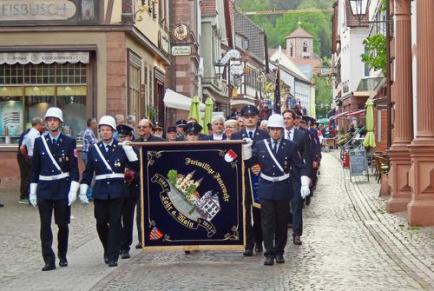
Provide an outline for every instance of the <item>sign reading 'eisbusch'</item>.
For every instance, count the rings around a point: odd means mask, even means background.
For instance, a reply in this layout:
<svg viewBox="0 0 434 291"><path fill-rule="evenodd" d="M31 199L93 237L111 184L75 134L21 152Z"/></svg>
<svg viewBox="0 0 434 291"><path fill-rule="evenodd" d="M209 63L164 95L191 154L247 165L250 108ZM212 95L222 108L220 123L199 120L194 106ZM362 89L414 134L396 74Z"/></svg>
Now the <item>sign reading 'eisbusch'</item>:
<svg viewBox="0 0 434 291"><path fill-rule="evenodd" d="M65 0L39 0L17 1L7 0L0 2L0 14L1 20L7 21L8 20L27 20L31 19L38 20L62 20L67 19L75 15L76 11L76 6L72 2Z"/></svg>
<svg viewBox="0 0 434 291"><path fill-rule="evenodd" d="M78 24L81 22L93 22L97 21L98 0L0 0L0 23L10 24L33 23L56 24L60 22L63 24Z"/></svg>

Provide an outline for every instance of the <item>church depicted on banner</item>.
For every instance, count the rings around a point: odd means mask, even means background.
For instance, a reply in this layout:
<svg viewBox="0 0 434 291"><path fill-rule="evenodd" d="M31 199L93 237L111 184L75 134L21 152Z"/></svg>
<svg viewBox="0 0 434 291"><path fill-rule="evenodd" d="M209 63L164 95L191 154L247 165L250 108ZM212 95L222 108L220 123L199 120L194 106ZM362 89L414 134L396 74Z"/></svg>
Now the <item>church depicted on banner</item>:
<svg viewBox="0 0 434 291"><path fill-rule="evenodd" d="M186 175L178 174L176 176L176 181L173 186L183 195L190 205L193 206L203 219L210 221L218 214L221 209L219 201L218 194L216 193L213 194L212 191L207 191L202 197L197 190L203 180L203 178L196 180L193 179L195 172L194 170ZM192 214L193 210L190 210L188 214Z"/></svg>

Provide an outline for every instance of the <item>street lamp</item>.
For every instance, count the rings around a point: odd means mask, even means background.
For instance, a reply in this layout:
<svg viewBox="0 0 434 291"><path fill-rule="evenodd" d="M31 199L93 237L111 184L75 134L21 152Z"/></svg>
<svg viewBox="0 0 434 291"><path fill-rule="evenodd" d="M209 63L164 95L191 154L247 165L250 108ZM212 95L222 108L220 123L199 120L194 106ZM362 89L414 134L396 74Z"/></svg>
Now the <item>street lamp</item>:
<svg viewBox="0 0 434 291"><path fill-rule="evenodd" d="M224 66L226 65L219 63L221 62L216 62L214 66L215 72L216 77L220 78L223 74Z"/></svg>

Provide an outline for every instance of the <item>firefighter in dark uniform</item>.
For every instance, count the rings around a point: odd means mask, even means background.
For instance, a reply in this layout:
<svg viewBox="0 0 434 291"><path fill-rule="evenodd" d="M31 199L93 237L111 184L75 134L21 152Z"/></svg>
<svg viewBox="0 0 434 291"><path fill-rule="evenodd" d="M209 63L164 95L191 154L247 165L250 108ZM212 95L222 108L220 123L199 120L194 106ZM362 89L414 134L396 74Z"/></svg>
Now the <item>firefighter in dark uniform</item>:
<svg viewBox="0 0 434 291"><path fill-rule="evenodd" d="M133 170L133 169L125 168L125 180L128 186L128 192L124 200L121 216L121 248L120 255L122 259L127 259L131 257L129 253L133 238L134 213L137 202L140 195L140 173ZM118 136L120 142L133 141L133 133L134 129L128 125L121 125L123 124L117 126ZM138 154L136 150L136 154Z"/></svg>
<svg viewBox="0 0 434 291"><path fill-rule="evenodd" d="M75 140L61 133L61 124L63 121L63 112L58 107L52 107L47 110L45 117L46 125L48 129L48 133L35 139L32 163L32 174L29 199L31 204L38 207L41 221L40 236L42 247L42 253L45 264L41 271L47 271L55 269L55 255L52 249L53 234L51 228L52 215L54 210L54 218L58 228L58 250L59 266L64 267L68 266L67 256L70 216L70 206L76 199L79 185L78 181L79 177L76 144Z"/></svg>
<svg viewBox="0 0 434 291"><path fill-rule="evenodd" d="M121 215L125 198L128 194L128 190L124 174L126 166L127 167L138 171L138 156L130 145L120 144L113 138L113 134L116 129L115 119L111 116L102 116L98 125L100 135L102 140L89 149L88 156L88 161L81 181L80 190L80 199L83 204L88 202L86 194L89 185L91 184L94 172L96 182L93 190L94 196L94 213L96 220L98 234L104 249L104 261L110 267L116 267L120 251L121 233Z"/></svg>
<svg viewBox="0 0 434 291"><path fill-rule="evenodd" d="M282 116L278 114L274 114L270 116L267 126L270 132L270 138L255 143L252 150L252 143L250 142L243 146L244 158L249 166L259 162L261 169L259 181L258 192L261 204L261 216L262 228L265 250L265 260L264 265L273 265L275 261L281 264L285 262L283 255L287 240L287 229L290 195L295 195L292 184L301 179L301 192L303 196L309 193L309 187L304 180L306 178L303 164L301 156L297 148L297 144L283 138L284 125Z"/></svg>
<svg viewBox="0 0 434 291"><path fill-rule="evenodd" d="M245 250L243 253L244 256L252 256L254 246L257 253L262 252L262 242L261 219L261 214L260 209L252 206L252 195L249 180L248 167L245 170L245 191L246 223L246 233L247 237ZM257 127L259 111L255 106L248 105L241 108L241 115L243 118L245 127L240 131L233 134L231 140L240 140L248 138L252 140L254 146L258 141L269 138L269 136L267 132ZM251 223L252 217L253 215L253 226Z"/></svg>

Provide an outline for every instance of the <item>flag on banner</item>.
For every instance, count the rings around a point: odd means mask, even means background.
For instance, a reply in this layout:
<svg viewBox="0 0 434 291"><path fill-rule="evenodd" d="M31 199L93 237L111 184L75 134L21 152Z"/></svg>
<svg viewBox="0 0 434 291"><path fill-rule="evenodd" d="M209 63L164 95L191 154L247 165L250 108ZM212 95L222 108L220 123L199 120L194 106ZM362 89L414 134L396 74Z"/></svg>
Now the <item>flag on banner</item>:
<svg viewBox="0 0 434 291"><path fill-rule="evenodd" d="M278 66L277 71L276 80L274 94L274 109L275 113L281 113L281 104L280 85L280 70Z"/></svg>
<svg viewBox="0 0 434 291"><path fill-rule="evenodd" d="M150 240L158 240L162 238L163 237L163 233L155 226L154 226L151 231L149 235Z"/></svg>

